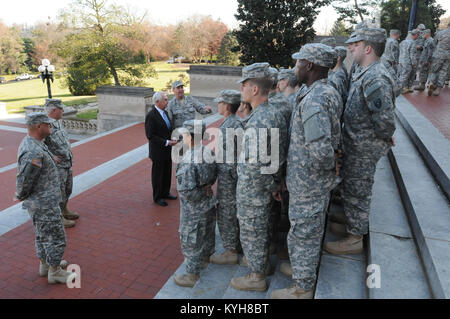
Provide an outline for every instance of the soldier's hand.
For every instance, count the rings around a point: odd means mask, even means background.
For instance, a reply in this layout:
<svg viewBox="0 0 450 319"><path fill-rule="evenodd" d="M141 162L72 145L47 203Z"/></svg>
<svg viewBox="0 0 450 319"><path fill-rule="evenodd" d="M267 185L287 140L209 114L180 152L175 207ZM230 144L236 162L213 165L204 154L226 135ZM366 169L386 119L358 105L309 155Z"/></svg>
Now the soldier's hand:
<svg viewBox="0 0 450 319"><path fill-rule="evenodd" d="M393 137L391 137L391 142L393 147L397 146L396 145L395 138Z"/></svg>
<svg viewBox="0 0 450 319"><path fill-rule="evenodd" d="M62 161L61 157L57 156L53 156L53 159L56 164L62 163L60 162Z"/></svg>
<svg viewBox="0 0 450 319"><path fill-rule="evenodd" d="M213 191L211 187L211 185L206 185L208 186L205 186L206 195L208 196L212 196L213 195Z"/></svg>
<svg viewBox="0 0 450 319"><path fill-rule="evenodd" d="M273 192L272 195L275 200L279 202L283 201L282 200L282 198L281 191L276 191L278 192Z"/></svg>
<svg viewBox="0 0 450 319"><path fill-rule="evenodd" d="M176 140L171 140L170 142L169 140L168 146L174 146L179 143L178 142L177 140Z"/></svg>
<svg viewBox="0 0 450 319"><path fill-rule="evenodd" d="M207 113L211 113L212 111L212 110L210 106L206 106L205 109L207 112Z"/></svg>

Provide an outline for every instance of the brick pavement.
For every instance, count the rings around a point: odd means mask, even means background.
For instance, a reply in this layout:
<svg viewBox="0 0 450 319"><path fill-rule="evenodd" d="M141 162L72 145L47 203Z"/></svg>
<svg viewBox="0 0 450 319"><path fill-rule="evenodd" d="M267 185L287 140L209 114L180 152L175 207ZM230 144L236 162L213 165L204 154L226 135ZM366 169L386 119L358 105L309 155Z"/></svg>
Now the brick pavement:
<svg viewBox="0 0 450 319"><path fill-rule="evenodd" d="M441 91L440 96L436 97L437 96L428 97L426 91L420 92L416 91L413 93L403 95L408 101L416 107L418 111L428 119L449 141L450 139L450 88L446 87Z"/></svg>

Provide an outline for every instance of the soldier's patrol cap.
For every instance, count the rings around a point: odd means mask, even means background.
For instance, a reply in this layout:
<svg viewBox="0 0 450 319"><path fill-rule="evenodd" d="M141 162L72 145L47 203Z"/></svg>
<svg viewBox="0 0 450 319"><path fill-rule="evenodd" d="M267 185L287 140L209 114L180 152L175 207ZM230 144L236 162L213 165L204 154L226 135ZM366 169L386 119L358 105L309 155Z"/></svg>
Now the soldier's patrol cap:
<svg viewBox="0 0 450 319"><path fill-rule="evenodd" d="M411 35L417 35L421 32L417 29L415 29L411 31Z"/></svg>
<svg viewBox="0 0 450 319"><path fill-rule="evenodd" d="M206 126L205 123L201 120L188 120L184 122L182 127L180 128L180 132L182 133L186 133L191 134L200 133L199 130L201 127L201 131L202 137L206 130Z"/></svg>
<svg viewBox="0 0 450 319"><path fill-rule="evenodd" d="M183 81L175 81L174 83L173 81L172 88L173 89L174 89L181 86L183 86L185 85L181 82Z"/></svg>
<svg viewBox="0 0 450 319"><path fill-rule="evenodd" d="M397 29L391 29L390 31L390 35L398 35L396 34L401 35L401 31Z"/></svg>
<svg viewBox="0 0 450 319"><path fill-rule="evenodd" d="M333 49L336 51L337 55L343 59L345 59L347 55L347 48L346 48L342 46L338 46Z"/></svg>
<svg viewBox="0 0 450 319"><path fill-rule="evenodd" d="M33 112L26 115L26 125L29 126L42 123L46 123L50 124L54 122L55 122L55 120L49 117L46 113L42 112Z"/></svg>
<svg viewBox="0 0 450 319"><path fill-rule="evenodd" d="M233 105L240 104L241 102L241 94L239 91L233 90L222 90L219 95L214 101L215 103L219 103L221 102Z"/></svg>
<svg viewBox="0 0 450 319"><path fill-rule="evenodd" d="M369 41L377 43L385 43L386 41L386 30L381 28L363 28L361 29L357 29L354 36L349 38L345 43L347 44L362 41Z"/></svg>
<svg viewBox="0 0 450 319"><path fill-rule="evenodd" d="M46 101L44 107L56 107L63 110L65 105L64 105L60 99L46 99Z"/></svg>
<svg viewBox="0 0 450 319"><path fill-rule="evenodd" d="M273 82L278 82L278 77L279 71L275 68L273 67L269 67L270 77L275 81Z"/></svg>
<svg viewBox="0 0 450 319"><path fill-rule="evenodd" d="M278 75L278 81L285 79L289 79L294 76L295 76L295 70L293 69L281 69Z"/></svg>
<svg viewBox="0 0 450 319"><path fill-rule="evenodd" d="M424 28L426 28L424 24L419 24L417 27L417 29L422 30L422 31L426 29Z"/></svg>
<svg viewBox="0 0 450 319"><path fill-rule="evenodd" d="M313 63L320 66L330 68L334 67L336 63L337 55L336 51L332 48L330 46L319 43L310 43L303 46L300 51L292 55L292 58L298 60L303 59Z"/></svg>
<svg viewBox="0 0 450 319"><path fill-rule="evenodd" d="M247 66L242 69L242 79L237 83L242 83L250 79L271 77L271 73L269 69L269 63L265 62L261 63L255 63L251 65Z"/></svg>
<svg viewBox="0 0 450 319"><path fill-rule="evenodd" d="M329 38L326 38L320 41L320 43L330 46L334 48L336 45L336 39L333 37Z"/></svg>
<svg viewBox="0 0 450 319"><path fill-rule="evenodd" d="M422 32L425 34L431 34L431 30L430 29L426 29Z"/></svg>

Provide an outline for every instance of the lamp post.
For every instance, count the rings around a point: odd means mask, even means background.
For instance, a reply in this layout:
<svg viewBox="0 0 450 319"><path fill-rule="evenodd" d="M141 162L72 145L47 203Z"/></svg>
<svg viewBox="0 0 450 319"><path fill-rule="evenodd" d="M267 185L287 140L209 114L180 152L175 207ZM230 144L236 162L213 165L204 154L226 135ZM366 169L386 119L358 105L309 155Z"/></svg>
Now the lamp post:
<svg viewBox="0 0 450 319"><path fill-rule="evenodd" d="M55 72L55 66L51 65L49 60L48 59L44 59L42 60L42 64L43 65L39 66L38 70L41 74L41 77L44 84L46 79L47 81L47 86L49 99L52 99L50 80L53 82L54 81L53 74L54 70Z"/></svg>

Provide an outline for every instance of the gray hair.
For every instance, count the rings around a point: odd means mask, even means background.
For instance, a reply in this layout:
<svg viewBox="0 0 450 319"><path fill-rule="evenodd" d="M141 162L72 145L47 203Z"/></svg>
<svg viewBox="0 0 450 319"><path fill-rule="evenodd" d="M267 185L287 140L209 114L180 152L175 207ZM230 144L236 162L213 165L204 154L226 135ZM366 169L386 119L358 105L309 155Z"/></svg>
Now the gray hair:
<svg viewBox="0 0 450 319"><path fill-rule="evenodd" d="M152 101L154 102L152 103L156 105L157 102L162 100L164 95L166 95L162 92L158 92L154 93Z"/></svg>
<svg viewBox="0 0 450 319"><path fill-rule="evenodd" d="M59 109L59 108L53 105L48 105L50 106L44 106L44 109L47 114L50 114L53 109Z"/></svg>

